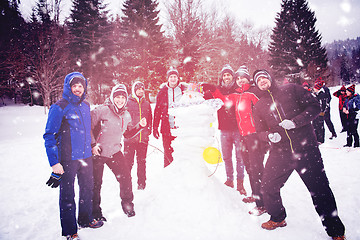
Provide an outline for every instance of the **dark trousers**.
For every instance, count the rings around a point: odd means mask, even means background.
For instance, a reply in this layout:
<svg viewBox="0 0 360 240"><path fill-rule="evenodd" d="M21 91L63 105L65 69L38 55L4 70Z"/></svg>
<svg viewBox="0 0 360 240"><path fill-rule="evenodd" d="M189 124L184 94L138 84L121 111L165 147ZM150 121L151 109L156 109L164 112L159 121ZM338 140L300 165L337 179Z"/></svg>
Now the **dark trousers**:
<svg viewBox="0 0 360 240"><path fill-rule="evenodd" d="M252 194L256 200L256 207L260 207L264 206L261 191L261 181L263 173L264 167L263 163L265 154L265 146L261 145L263 144L258 138L256 134L252 134L243 137L242 156L244 161L245 167L249 176L249 179L252 191Z"/></svg>
<svg viewBox="0 0 360 240"><path fill-rule="evenodd" d="M85 225L89 224L92 220L92 201L93 179L93 166L92 157L84 160L73 160L60 163L63 165L64 171L60 184L60 195L59 199L60 211L60 217L62 229L62 236L71 235L77 233L77 222L81 225ZM76 221L76 210L74 186L75 179L76 175L78 179L79 191L78 218L78 221Z"/></svg>
<svg viewBox="0 0 360 240"><path fill-rule="evenodd" d="M324 118L323 116L319 116L315 118L312 123L314 128L316 137L318 142L323 143L324 143L325 139L325 133L324 122Z"/></svg>
<svg viewBox="0 0 360 240"><path fill-rule="evenodd" d="M335 129L333 123L332 124L330 113L330 108L329 110L325 112L324 119L325 122L330 132L334 135L336 135Z"/></svg>
<svg viewBox="0 0 360 240"><path fill-rule="evenodd" d="M352 116L348 115L347 125L346 130L347 128L347 144L345 145L352 146L352 145L354 141L354 147L359 147L359 135L357 129L359 120L354 117L356 116Z"/></svg>
<svg viewBox="0 0 360 240"><path fill-rule="evenodd" d="M264 203L267 210L270 215L272 221L280 222L286 218L286 212L282 202L280 191L291 174L294 170L298 173L311 195L314 207L321 219L324 227L329 236L344 236L345 228L337 214L337 208L334 196L328 182L320 152L317 146L305 148L300 154L293 154L290 149L278 148L274 147L270 152L264 171L262 182L262 190ZM294 159L295 155L302 156L298 159Z"/></svg>
<svg viewBox="0 0 360 240"><path fill-rule="evenodd" d="M104 166L105 164L111 169L120 185L120 195L122 207L127 206L133 207L133 202L132 182L131 177L130 168L128 163L121 152L117 152L119 153L114 154L112 158L103 157L95 156L93 161L94 171L94 182L93 205L93 214L94 218L102 217L102 210L100 206L101 200L101 190L103 174Z"/></svg>
<svg viewBox="0 0 360 240"><path fill-rule="evenodd" d="M131 170L134 164L134 158L136 153L137 167L137 173L138 181L137 179L138 185L138 186L142 186L145 187L146 183L146 159L148 144L147 142L134 142L126 141L124 144L124 154L127 161L128 161L130 165Z"/></svg>
<svg viewBox="0 0 360 240"><path fill-rule="evenodd" d="M171 145L171 143L175 138L174 136L166 134L162 134L162 138L164 151L164 168L168 166L173 160L173 158L172 154L174 151Z"/></svg>
<svg viewBox="0 0 360 240"><path fill-rule="evenodd" d="M339 110L340 118L343 130L347 131L347 115L342 111L344 110Z"/></svg>

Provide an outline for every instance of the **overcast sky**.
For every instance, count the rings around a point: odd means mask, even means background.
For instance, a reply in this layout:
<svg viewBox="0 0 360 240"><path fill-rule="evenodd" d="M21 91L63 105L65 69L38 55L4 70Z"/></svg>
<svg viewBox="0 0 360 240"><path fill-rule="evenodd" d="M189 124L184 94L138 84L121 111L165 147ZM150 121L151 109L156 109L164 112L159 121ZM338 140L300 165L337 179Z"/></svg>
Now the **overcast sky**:
<svg viewBox="0 0 360 240"><path fill-rule="evenodd" d="M320 32L323 38L323 43L331 42L335 40L344 40L348 38L353 39L360 36L360 0L308 0L311 10L315 11L315 15L317 19L316 29ZM203 0L205 6L210 6L216 5L217 9L226 10L235 16L240 22L248 21L253 22L256 27L274 27L276 14L280 12L282 0L207 0ZM36 0L22 0L21 3L20 9L24 17L27 18L31 15L31 9L35 4ZM108 3L112 13L120 13L123 1L124 0L104 0L105 3ZM71 0L63 0L64 15L68 14L71 7ZM168 1L169 0L159 0L159 6L163 8L163 2ZM165 12L160 12L160 18L166 17Z"/></svg>

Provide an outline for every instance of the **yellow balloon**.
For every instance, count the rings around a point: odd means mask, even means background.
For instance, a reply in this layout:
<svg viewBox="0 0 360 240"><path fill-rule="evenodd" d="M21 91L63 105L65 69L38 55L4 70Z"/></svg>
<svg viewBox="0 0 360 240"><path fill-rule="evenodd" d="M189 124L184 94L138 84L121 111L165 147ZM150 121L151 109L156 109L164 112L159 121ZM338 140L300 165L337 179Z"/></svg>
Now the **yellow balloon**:
<svg viewBox="0 0 360 240"><path fill-rule="evenodd" d="M203 157L206 162L210 164L214 164L221 163L222 161L221 153L220 152L217 148L213 147L207 147L204 151L203 153Z"/></svg>

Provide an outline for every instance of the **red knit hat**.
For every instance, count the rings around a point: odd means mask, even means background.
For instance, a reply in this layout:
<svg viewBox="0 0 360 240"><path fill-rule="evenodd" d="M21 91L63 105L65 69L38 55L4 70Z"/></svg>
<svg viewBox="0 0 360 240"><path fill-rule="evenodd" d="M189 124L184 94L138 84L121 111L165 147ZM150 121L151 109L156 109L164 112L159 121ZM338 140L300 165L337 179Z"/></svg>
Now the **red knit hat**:
<svg viewBox="0 0 360 240"><path fill-rule="evenodd" d="M352 93L353 95L355 92L355 85L354 84L352 85L346 89L348 91Z"/></svg>
<svg viewBox="0 0 360 240"><path fill-rule="evenodd" d="M304 87L306 87L310 88L310 84L306 81L304 81L302 85Z"/></svg>
<svg viewBox="0 0 360 240"><path fill-rule="evenodd" d="M322 77L318 77L315 81L314 83L316 84L316 83L320 82L324 82L322 79Z"/></svg>
<svg viewBox="0 0 360 240"><path fill-rule="evenodd" d="M341 86L340 91L346 91L346 88L343 84L342 87Z"/></svg>
<svg viewBox="0 0 360 240"><path fill-rule="evenodd" d="M314 86L315 89L320 90L323 86L323 82L317 82Z"/></svg>

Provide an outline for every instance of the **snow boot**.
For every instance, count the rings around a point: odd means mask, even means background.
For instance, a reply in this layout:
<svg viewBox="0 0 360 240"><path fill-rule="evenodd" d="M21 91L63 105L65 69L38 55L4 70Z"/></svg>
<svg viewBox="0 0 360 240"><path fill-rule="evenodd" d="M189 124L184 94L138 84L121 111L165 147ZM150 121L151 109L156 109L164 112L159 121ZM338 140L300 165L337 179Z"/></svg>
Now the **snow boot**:
<svg viewBox="0 0 360 240"><path fill-rule="evenodd" d="M133 203L124 203L123 205L122 203L122 208L124 212L128 217L132 217L135 216L134 206Z"/></svg>
<svg viewBox="0 0 360 240"><path fill-rule="evenodd" d="M234 188L234 181L231 180L227 180L224 184L229 187Z"/></svg>
<svg viewBox="0 0 360 240"><path fill-rule="evenodd" d="M247 194L245 189L243 185L243 180L238 179L237 182L237 191L239 191L241 195L245 195L246 196Z"/></svg>
<svg viewBox="0 0 360 240"><path fill-rule="evenodd" d="M95 219L93 219L93 221L87 224L83 225L79 225L80 228L99 228L103 226L104 224L104 222L100 220L99 221Z"/></svg>
<svg viewBox="0 0 360 240"><path fill-rule="evenodd" d="M271 220L270 220L266 222L261 225L262 228L268 230L273 230L279 227L285 227L287 224L285 220L284 220L280 222L275 222Z"/></svg>
<svg viewBox="0 0 360 240"><path fill-rule="evenodd" d="M346 240L346 237L344 236L340 236L336 237L332 237L333 240Z"/></svg>
<svg viewBox="0 0 360 240"><path fill-rule="evenodd" d="M328 139L332 140L332 139L337 137L337 134L335 133L333 133L331 137Z"/></svg>
<svg viewBox="0 0 360 240"><path fill-rule="evenodd" d="M253 209L249 211L249 214L256 216L261 216L263 214L267 212L267 209L266 211L265 207L261 206L263 207L256 207Z"/></svg>
<svg viewBox="0 0 360 240"><path fill-rule="evenodd" d="M245 203L253 203L257 200L252 196L248 197L243 198L243 200L241 200Z"/></svg>
<svg viewBox="0 0 360 240"><path fill-rule="evenodd" d="M72 235L67 235L66 238L68 240L80 240L80 238L77 233Z"/></svg>

